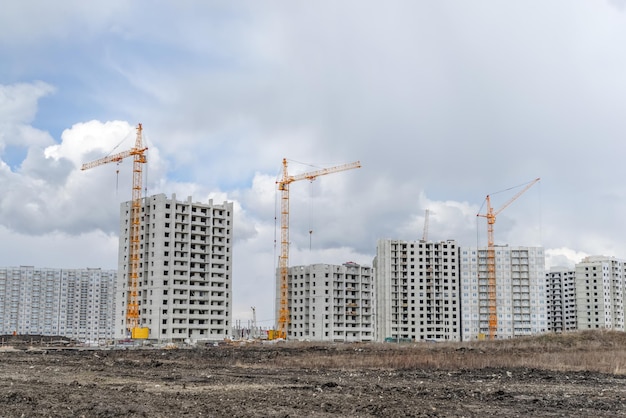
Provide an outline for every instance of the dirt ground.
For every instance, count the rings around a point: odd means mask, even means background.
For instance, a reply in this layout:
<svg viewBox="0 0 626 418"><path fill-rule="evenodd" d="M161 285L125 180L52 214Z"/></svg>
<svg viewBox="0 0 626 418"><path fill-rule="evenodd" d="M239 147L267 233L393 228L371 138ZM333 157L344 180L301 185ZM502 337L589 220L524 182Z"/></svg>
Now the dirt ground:
<svg viewBox="0 0 626 418"><path fill-rule="evenodd" d="M583 370L553 370L518 366L514 360L511 367L488 367L491 358L506 356L522 359L542 351L562 351L565 358L581 351L580 345L565 349L557 347L507 348L496 346L483 350L480 346L412 344L396 349L383 344L308 345L295 343L234 345L188 349L109 349L105 350L56 348L41 346L0 348L0 417L359 417L476 417L480 416L517 417L603 417L626 416L626 377L620 373L606 373ZM608 348L595 344L591 349L615 353L615 344ZM471 363L471 367L458 367L459 362ZM451 359L450 366L440 359ZM561 364L559 368L578 368ZM488 363L475 362L481 358ZM472 360L467 355L478 356Z"/></svg>

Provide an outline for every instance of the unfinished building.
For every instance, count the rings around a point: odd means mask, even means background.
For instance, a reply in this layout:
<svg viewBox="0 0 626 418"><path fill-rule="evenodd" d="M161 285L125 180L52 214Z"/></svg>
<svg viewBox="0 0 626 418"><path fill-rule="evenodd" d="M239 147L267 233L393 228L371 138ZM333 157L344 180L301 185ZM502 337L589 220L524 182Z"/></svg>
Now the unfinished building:
<svg viewBox="0 0 626 418"><path fill-rule="evenodd" d="M607 329L625 331L624 322L625 318L624 301L625 282L624 281L626 265L626 261L604 256L591 256L585 258L575 266L576 282L577 325L579 330L592 329Z"/></svg>
<svg viewBox="0 0 626 418"><path fill-rule="evenodd" d="M450 240L435 242L380 239L377 246L377 253L374 263L376 274L375 290L376 294L377 316L377 341L418 341L422 340L443 341L447 340L458 341L460 336L459 274L459 255L456 241Z"/></svg>
<svg viewBox="0 0 626 418"><path fill-rule="evenodd" d="M577 326L576 297L576 279L575 269L564 267L551 267L549 272L546 273L546 292L547 310L548 330L557 333L576 330Z"/></svg>
<svg viewBox="0 0 626 418"><path fill-rule="evenodd" d="M374 341L373 271L371 267L349 262L342 265L318 264L303 266L293 266L288 269L288 303L290 312L287 339L294 340L344 342L365 342ZM280 278L277 271L277 285ZM277 299L277 310L279 304Z"/></svg>
<svg viewBox="0 0 626 418"><path fill-rule="evenodd" d="M540 247L519 247L495 246L496 299L497 329L496 338L501 339L547 332L548 328L547 319L544 249ZM489 308L487 247L462 247L461 252L461 300L463 325L462 330L462 340L466 341L486 338L489 334Z"/></svg>
<svg viewBox="0 0 626 418"><path fill-rule="evenodd" d="M230 337L232 310L232 255L233 205L227 201L221 204L193 202L190 196L186 201L178 201L175 194L170 200L163 194L142 198L141 213L139 275L140 326L148 328L150 340L178 342L192 342L200 340L221 340ZM118 273L118 287L116 301L117 322L115 328L116 338L127 338L126 309L128 287L131 202L121 203Z"/></svg>

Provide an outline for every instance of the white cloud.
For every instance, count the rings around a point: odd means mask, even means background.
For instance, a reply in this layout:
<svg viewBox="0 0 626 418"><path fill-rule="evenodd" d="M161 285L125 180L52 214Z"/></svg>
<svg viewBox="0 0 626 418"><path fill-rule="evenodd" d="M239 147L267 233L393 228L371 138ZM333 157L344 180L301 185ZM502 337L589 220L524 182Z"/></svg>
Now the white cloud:
<svg viewBox="0 0 626 418"><path fill-rule="evenodd" d="M37 82L33 83L20 83L9 85L0 85L0 158L4 157L3 152L8 146L19 147L41 146L50 145L53 141L48 133L37 129L30 125L34 119L37 112L37 103L41 98L54 93L55 88L45 82Z"/></svg>
<svg viewBox="0 0 626 418"><path fill-rule="evenodd" d="M135 128L123 121L101 122L95 120L76 124L70 129L65 130L62 135L62 143L47 147L44 152L45 157L57 160L64 158L72 162L75 166L80 168L84 163L113 154L130 149L134 146L136 137Z"/></svg>
<svg viewBox="0 0 626 418"><path fill-rule="evenodd" d="M548 271L550 267L559 267L574 268L575 264L580 263L584 257L590 256L588 254L567 248L561 247L563 248L552 248L546 249L545 253L546 263L546 270Z"/></svg>
<svg viewBox="0 0 626 418"><path fill-rule="evenodd" d="M117 269L118 240L117 235L107 234L101 231L94 231L78 235L68 234L61 232L53 232L36 235L38 236L19 233L0 225L0 265L6 267L25 265L30 266L56 268L90 268Z"/></svg>
<svg viewBox="0 0 626 418"><path fill-rule="evenodd" d="M56 90L50 85L43 82L37 82L33 83L21 83L9 85L0 85L0 113L2 116L2 124L20 125L32 122L37 111L37 104L38 100L47 95L51 94Z"/></svg>

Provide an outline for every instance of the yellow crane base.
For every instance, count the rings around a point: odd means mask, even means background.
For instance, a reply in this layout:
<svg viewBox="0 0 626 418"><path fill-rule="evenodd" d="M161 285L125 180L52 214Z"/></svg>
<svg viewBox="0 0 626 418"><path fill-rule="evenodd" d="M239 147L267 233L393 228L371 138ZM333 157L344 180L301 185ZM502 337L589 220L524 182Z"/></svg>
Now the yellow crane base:
<svg viewBox="0 0 626 418"><path fill-rule="evenodd" d="M136 327L131 330L131 338L134 339L147 339L149 336L149 328L147 327Z"/></svg>

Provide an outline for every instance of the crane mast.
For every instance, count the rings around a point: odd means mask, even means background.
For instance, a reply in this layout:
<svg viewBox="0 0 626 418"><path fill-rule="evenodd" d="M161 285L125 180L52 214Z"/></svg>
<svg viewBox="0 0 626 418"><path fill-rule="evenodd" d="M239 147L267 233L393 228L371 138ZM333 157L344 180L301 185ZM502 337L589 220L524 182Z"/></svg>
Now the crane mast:
<svg viewBox="0 0 626 418"><path fill-rule="evenodd" d="M134 147L129 150L112 155L87 163L83 164L80 170L85 170L105 164L115 162L119 162L128 157L133 156L133 172L130 228L129 271L127 283L127 292L126 325L131 334L131 338L142 339L148 338L149 329L140 327L139 294L138 296L139 278L140 238L140 233L142 178L142 164L148 162L144 154L148 147L143 147L142 130L142 124L138 124L137 128L137 134Z"/></svg>
<svg viewBox="0 0 626 418"><path fill-rule="evenodd" d="M337 166L292 176L288 175L288 166L287 159L283 158L282 180L277 181L278 189L281 193L281 249L279 257L279 305L278 330L278 338L287 339L287 328L289 321L288 290L289 243L289 185L294 182L307 179L312 181L320 176L361 167L360 161Z"/></svg>
<svg viewBox="0 0 626 418"><path fill-rule="evenodd" d="M530 182L496 211L492 208L490 195L486 196L487 211L486 214L477 214L477 216L487 218L487 239L488 243L487 250L487 278L488 308L489 318L488 322L489 334L489 339L492 340L496 338L498 322L497 314L496 269L495 254L494 231L494 226L497 215L501 212L524 193L531 187L541 179L537 178Z"/></svg>

